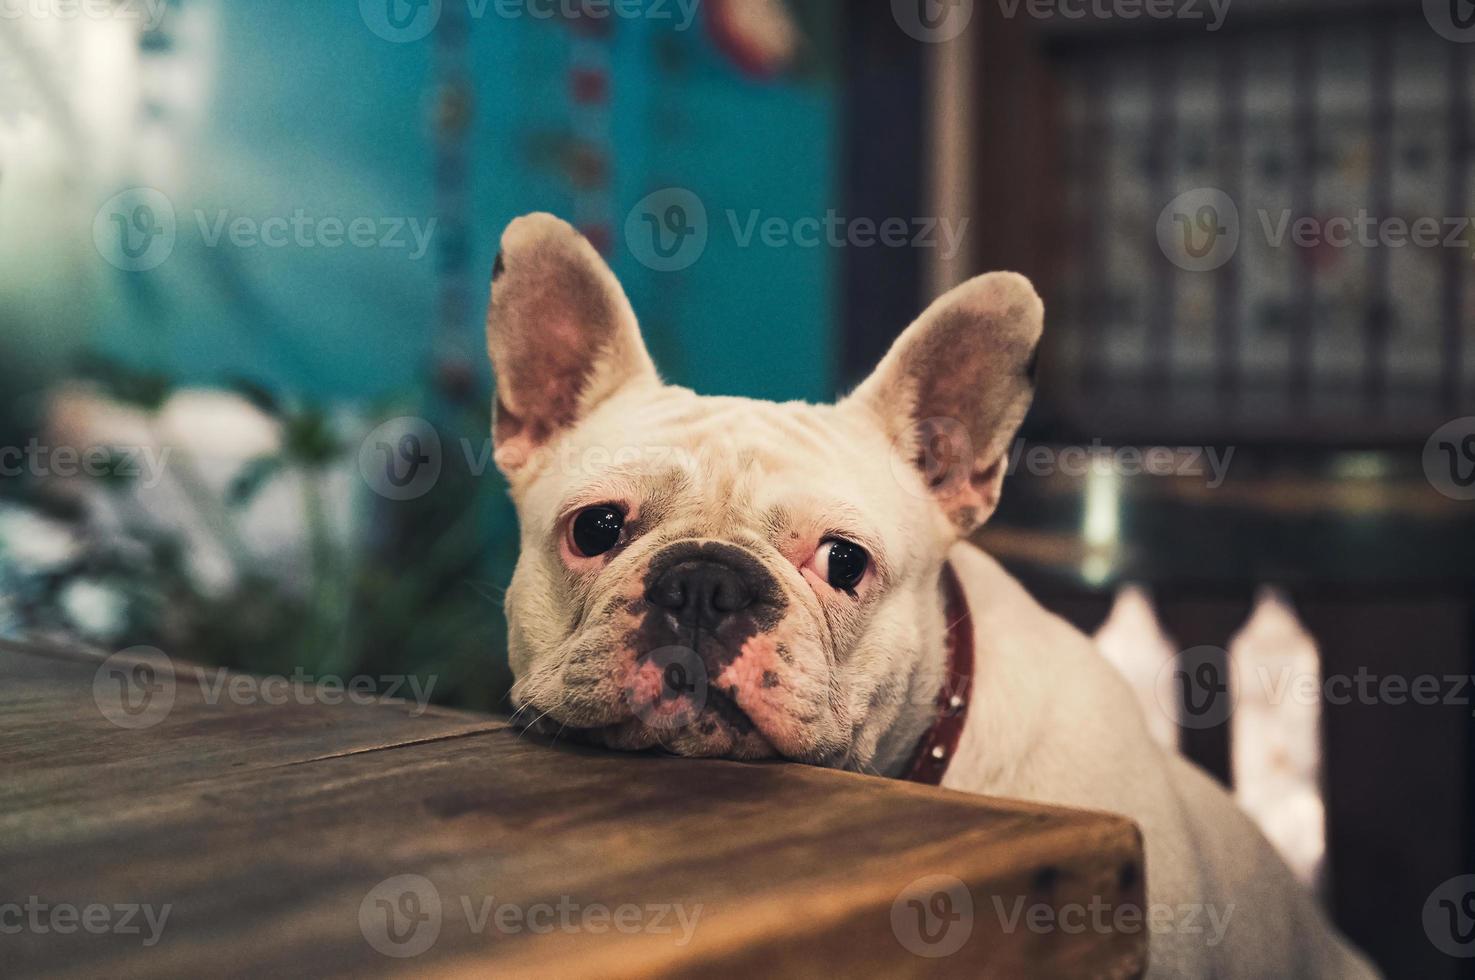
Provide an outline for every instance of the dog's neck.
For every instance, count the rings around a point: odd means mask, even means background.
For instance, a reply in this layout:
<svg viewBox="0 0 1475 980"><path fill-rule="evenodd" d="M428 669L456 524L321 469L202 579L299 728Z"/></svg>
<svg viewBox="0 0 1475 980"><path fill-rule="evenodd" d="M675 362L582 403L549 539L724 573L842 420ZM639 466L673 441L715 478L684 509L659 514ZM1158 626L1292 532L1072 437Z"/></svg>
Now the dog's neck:
<svg viewBox="0 0 1475 980"><path fill-rule="evenodd" d="M938 718L938 695L948 675L948 636L945 593L941 578L943 569L941 563L930 577L932 585L920 593L917 600L915 641L918 645L907 659L908 668L891 695L875 706L855 741L855 749L844 767L891 777L904 777L913 761L919 743Z"/></svg>

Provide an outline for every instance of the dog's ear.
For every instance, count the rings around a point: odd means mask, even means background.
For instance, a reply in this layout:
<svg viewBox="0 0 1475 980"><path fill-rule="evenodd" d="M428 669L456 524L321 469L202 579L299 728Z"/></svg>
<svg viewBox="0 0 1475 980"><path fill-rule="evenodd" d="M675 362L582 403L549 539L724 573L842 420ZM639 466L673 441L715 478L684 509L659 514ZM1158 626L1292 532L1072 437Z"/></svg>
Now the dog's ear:
<svg viewBox="0 0 1475 980"><path fill-rule="evenodd" d="M531 214L514 220L504 232L493 272L487 330L488 348L496 383L493 429L497 464L509 477L523 469L537 451L619 389L633 383L659 381L642 340L634 313L617 279L589 242L569 224L549 214Z"/></svg>
<svg viewBox="0 0 1475 980"><path fill-rule="evenodd" d="M969 280L935 301L897 340L872 375L844 402L845 407L867 411L880 421L897 450L899 465L916 468L926 486L960 534L967 534L983 523L997 506L1011 442L1032 400L1035 357L1043 326L1043 303L1028 280L1015 273L992 273Z"/></svg>

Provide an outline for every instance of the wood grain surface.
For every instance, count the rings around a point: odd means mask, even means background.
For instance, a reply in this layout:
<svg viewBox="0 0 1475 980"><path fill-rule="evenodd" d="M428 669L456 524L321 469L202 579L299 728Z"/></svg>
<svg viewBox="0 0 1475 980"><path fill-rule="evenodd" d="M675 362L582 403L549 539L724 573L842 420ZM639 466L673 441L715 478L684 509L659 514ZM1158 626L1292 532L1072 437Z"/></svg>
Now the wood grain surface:
<svg viewBox="0 0 1475 980"><path fill-rule="evenodd" d="M134 662L18 652L0 647L0 975L89 977L308 976L875 976L1132 977L1145 968L1146 936L1129 915L1143 904L1144 871L1138 830L1124 818L1013 803L803 766L685 759L546 744L520 735L498 720L404 702L351 703L328 690L262 704L249 693L273 690L248 679L230 696L215 671L157 663L149 678L171 701L146 727L119 727L112 691Z"/></svg>

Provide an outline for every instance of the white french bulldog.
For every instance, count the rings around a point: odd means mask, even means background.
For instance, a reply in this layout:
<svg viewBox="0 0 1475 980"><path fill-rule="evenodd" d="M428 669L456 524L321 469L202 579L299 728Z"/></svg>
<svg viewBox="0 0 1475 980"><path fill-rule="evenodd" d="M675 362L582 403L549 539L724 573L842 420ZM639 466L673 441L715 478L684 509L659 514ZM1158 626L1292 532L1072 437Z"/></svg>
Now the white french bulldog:
<svg viewBox="0 0 1475 980"><path fill-rule="evenodd" d="M1132 692L1086 636L1039 606L996 562L965 540L997 507L1009 444L1033 396L1032 363L1042 329L1043 305L1026 278L1005 272L979 276L943 296L904 332L871 377L838 405L778 404L733 397L705 397L662 383L644 347L632 308L609 268L574 228L549 215L530 215L508 226L494 273L487 339L497 385L493 441L521 520L521 555L507 596L514 705L541 727L622 750L661 747L681 755L784 759L889 776L901 776L937 716L936 697L948 669L943 570L949 562L960 578L973 625L972 705L942 785L953 789L1127 814L1145 834L1149 906L1196 909L1203 927L1152 930L1151 977L1372 977L1376 972L1336 934L1261 834L1211 777L1152 741ZM937 440L951 447L952 465L936 466Z"/></svg>

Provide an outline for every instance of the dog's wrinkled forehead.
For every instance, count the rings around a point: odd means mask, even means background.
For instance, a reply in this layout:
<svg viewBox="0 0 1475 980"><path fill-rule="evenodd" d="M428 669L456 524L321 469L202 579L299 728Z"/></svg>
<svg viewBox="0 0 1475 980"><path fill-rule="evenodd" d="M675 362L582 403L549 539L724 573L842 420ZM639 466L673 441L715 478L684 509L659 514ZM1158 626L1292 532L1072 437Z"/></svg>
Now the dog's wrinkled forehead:
<svg viewBox="0 0 1475 980"><path fill-rule="evenodd" d="M897 488L886 441L873 429L830 407L699 396L683 389L666 387L639 391L607 400L550 452L533 498L558 500L560 509L609 501L639 505L646 524L679 525L683 534L716 538L756 534L765 537L820 516L839 523L877 524L874 511L896 503Z"/></svg>

